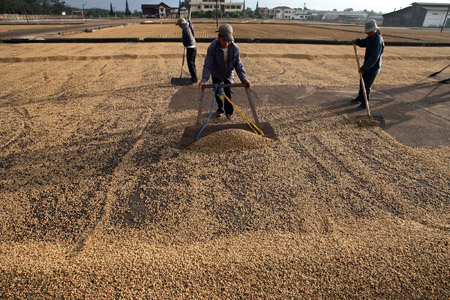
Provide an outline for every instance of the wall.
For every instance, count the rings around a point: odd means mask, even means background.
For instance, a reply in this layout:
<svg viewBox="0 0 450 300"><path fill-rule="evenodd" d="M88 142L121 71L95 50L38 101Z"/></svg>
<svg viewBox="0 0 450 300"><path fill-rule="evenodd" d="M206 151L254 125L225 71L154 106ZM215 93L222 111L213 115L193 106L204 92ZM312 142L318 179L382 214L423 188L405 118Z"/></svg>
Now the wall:
<svg viewBox="0 0 450 300"><path fill-rule="evenodd" d="M426 14L427 10L419 6L412 6L398 11L383 15L383 26L402 27L422 27Z"/></svg>
<svg viewBox="0 0 450 300"><path fill-rule="evenodd" d="M447 15L447 11L437 10L428 10L423 23L423 27L441 27Z"/></svg>

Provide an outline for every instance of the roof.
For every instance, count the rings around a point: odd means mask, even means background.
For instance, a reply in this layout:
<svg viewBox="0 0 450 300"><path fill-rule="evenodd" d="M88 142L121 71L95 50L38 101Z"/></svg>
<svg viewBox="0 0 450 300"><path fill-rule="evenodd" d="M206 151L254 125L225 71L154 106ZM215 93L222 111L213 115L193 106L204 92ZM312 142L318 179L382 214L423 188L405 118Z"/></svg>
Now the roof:
<svg viewBox="0 0 450 300"><path fill-rule="evenodd" d="M279 6L277 7L273 8L275 9L292 9L290 7L284 6Z"/></svg>
<svg viewBox="0 0 450 300"><path fill-rule="evenodd" d="M143 4L142 3L141 8L151 8L163 6L170 8L171 8L171 7L163 2L158 3L160 4Z"/></svg>
<svg viewBox="0 0 450 300"><path fill-rule="evenodd" d="M422 2L413 2L412 5L416 4L417 5L427 7L446 7L448 8L450 4L446 3L438 3Z"/></svg>
<svg viewBox="0 0 450 300"><path fill-rule="evenodd" d="M392 14L396 14L407 9L411 9L411 7L415 5L420 6L425 9L429 10L434 9L442 10L446 10L449 8L449 4L443 3L439 3L421 2L415 2L411 3L411 6L395 11L384 14L383 15L383 16Z"/></svg>

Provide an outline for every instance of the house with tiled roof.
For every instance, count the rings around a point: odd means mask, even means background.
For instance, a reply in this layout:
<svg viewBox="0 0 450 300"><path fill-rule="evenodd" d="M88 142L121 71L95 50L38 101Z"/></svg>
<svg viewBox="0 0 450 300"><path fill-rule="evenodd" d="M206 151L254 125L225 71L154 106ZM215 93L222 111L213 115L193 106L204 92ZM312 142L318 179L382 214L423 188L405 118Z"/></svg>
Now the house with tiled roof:
<svg viewBox="0 0 450 300"><path fill-rule="evenodd" d="M274 8L273 8L271 17L274 19L283 20L288 20L293 19L294 15L294 9L291 8L286 6L279 6Z"/></svg>

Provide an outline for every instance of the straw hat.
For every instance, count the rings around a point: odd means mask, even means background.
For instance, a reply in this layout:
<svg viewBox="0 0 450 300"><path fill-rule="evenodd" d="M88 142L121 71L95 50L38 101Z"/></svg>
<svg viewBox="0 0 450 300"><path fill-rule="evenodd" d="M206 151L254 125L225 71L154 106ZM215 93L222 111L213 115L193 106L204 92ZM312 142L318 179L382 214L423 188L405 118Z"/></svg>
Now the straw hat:
<svg viewBox="0 0 450 300"><path fill-rule="evenodd" d="M365 24L365 29L364 33L372 32L377 30L380 28L377 25L375 20L371 19L372 20L368 20Z"/></svg>
<svg viewBox="0 0 450 300"><path fill-rule="evenodd" d="M176 25L177 26L181 25L185 23L185 18L179 17L181 18L178 18Z"/></svg>

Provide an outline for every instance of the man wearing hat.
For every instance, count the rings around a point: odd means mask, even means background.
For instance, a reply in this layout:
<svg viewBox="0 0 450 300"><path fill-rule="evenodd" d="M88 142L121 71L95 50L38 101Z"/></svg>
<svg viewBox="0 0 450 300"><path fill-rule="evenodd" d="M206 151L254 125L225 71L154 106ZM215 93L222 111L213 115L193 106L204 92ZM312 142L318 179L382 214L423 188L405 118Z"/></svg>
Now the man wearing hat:
<svg viewBox="0 0 450 300"><path fill-rule="evenodd" d="M369 99L370 89L377 75L380 71L381 66L382 62L382 56L385 46L384 41L379 31L375 20L368 20L365 24L365 31L363 32L367 34L367 36L364 40L359 38L352 41L352 44L355 44L361 47L366 47L364 62L359 71L362 75L366 90L367 96L368 101ZM357 103L361 102L360 106L357 108L364 109L366 108L364 101L364 98L362 85L360 82L360 88L358 96L351 102Z"/></svg>
<svg viewBox="0 0 450 300"><path fill-rule="evenodd" d="M186 57L187 63L191 77L191 84L196 84L198 80L196 71L195 60L197 52L196 47L196 41L194 37L193 26L190 21L180 17L177 21L176 25L182 29L182 39L183 43L186 48Z"/></svg>
<svg viewBox="0 0 450 300"><path fill-rule="evenodd" d="M234 43L233 32L233 28L228 24L223 24L219 27L218 34L218 38L212 42L208 48L204 64L201 82L199 84L198 88L201 92L203 84L204 84L208 81L211 75L214 84L230 84L234 82L234 77L233 70L235 70L242 83L246 83L250 88L250 83L247 79L245 70L240 58L239 50L238 46ZM233 106L227 101L223 102L219 95L219 91L216 91L216 95L215 95L218 106L216 113L216 117L220 117L224 112L229 120L233 113ZM231 100L232 90L228 87L223 89L227 97Z"/></svg>

